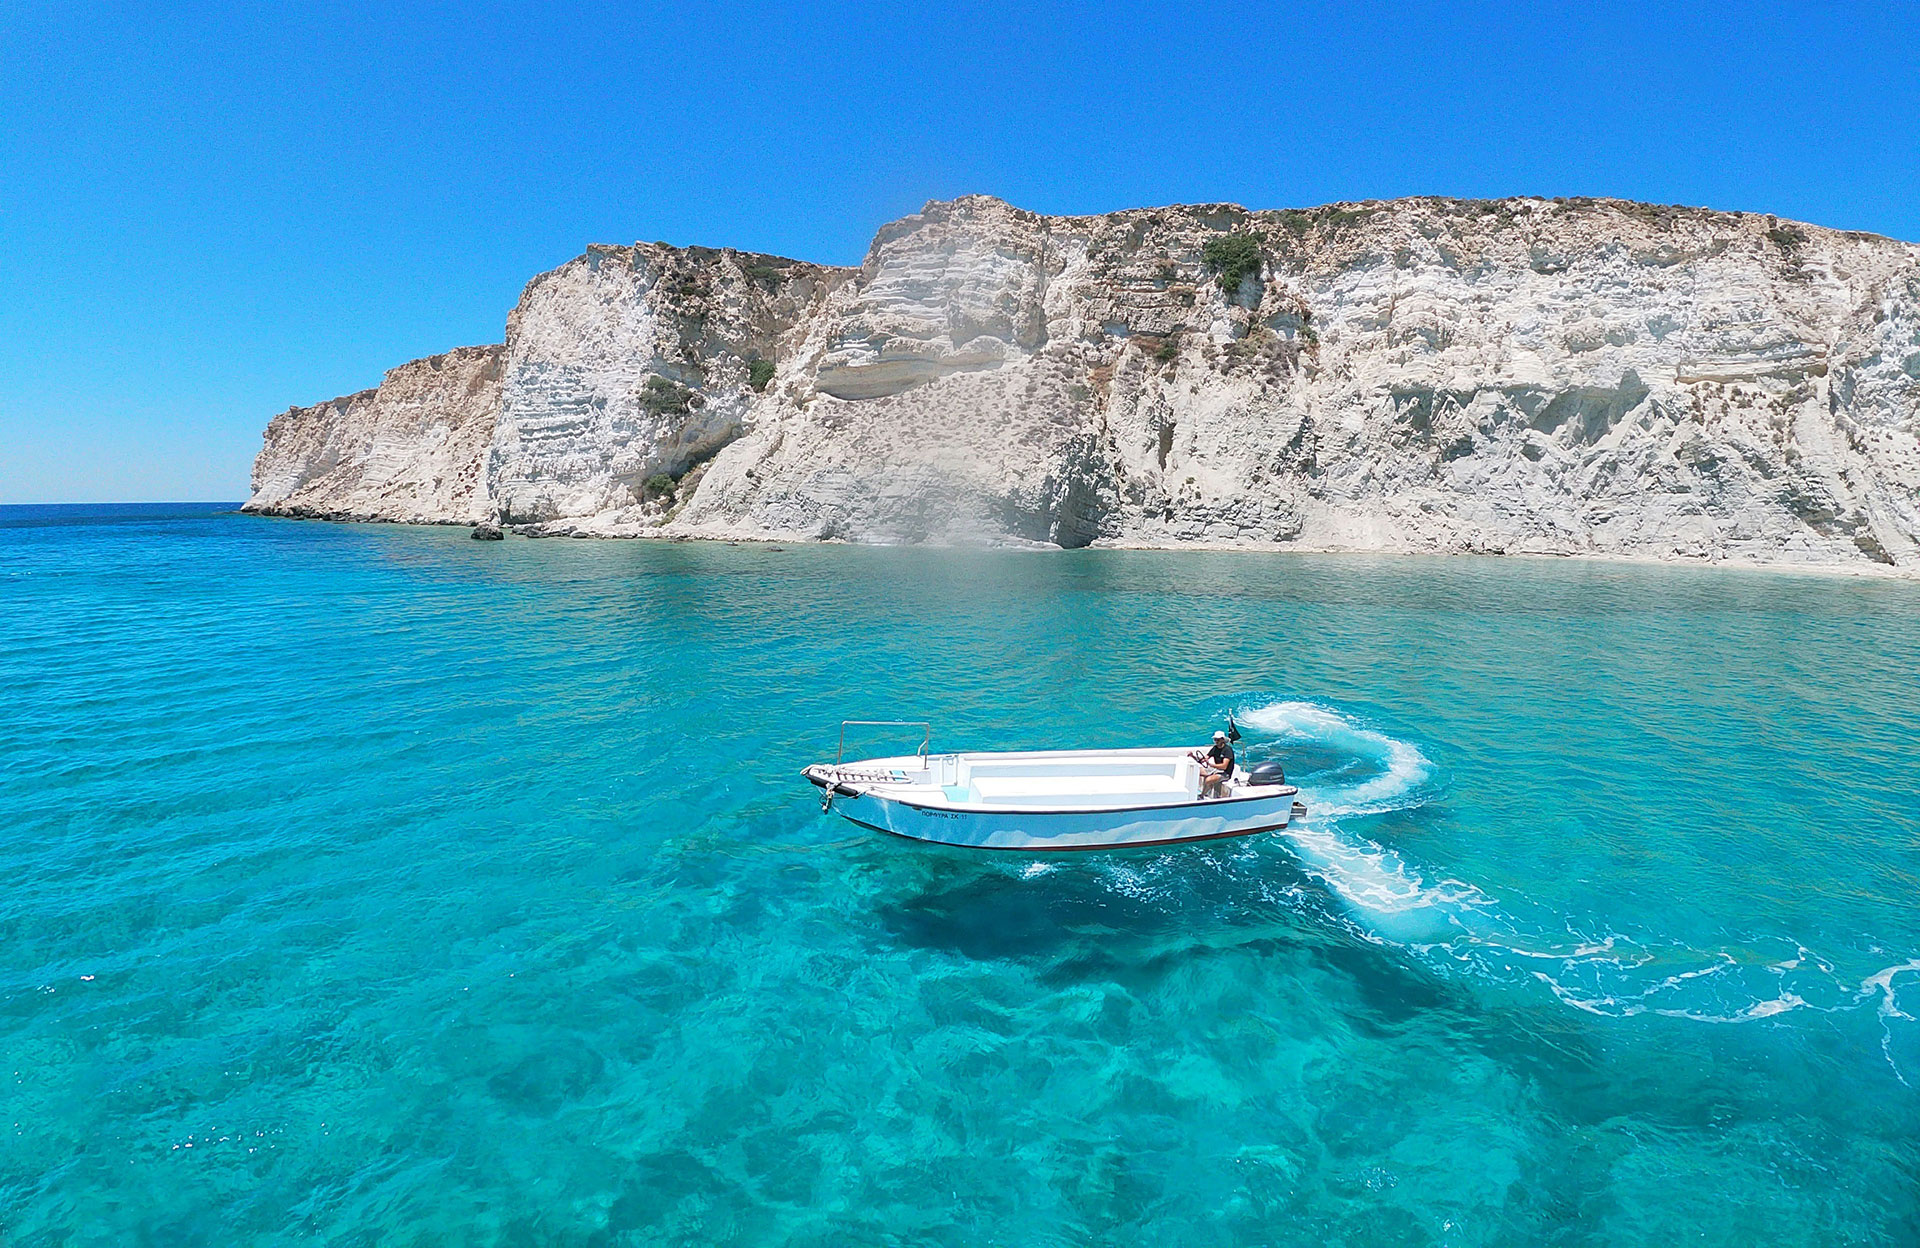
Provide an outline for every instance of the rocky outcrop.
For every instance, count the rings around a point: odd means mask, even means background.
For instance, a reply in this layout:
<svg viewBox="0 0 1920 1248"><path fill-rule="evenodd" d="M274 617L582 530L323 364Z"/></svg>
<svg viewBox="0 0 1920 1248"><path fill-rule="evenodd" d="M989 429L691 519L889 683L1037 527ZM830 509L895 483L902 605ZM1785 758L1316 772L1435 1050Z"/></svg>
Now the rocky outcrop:
<svg viewBox="0 0 1920 1248"><path fill-rule="evenodd" d="M748 428L775 369L829 290L849 272L732 250L637 244L631 247L599 247L530 283L509 320L501 414L486 464L492 495L502 521L520 523L599 515L662 519L669 495L692 488L675 484Z"/></svg>
<svg viewBox="0 0 1920 1248"><path fill-rule="evenodd" d="M388 370L380 387L304 408L292 408L271 420L253 470L252 495L242 510L272 515L427 523L472 523L492 513L482 465L499 418L502 345L461 348Z"/></svg>
<svg viewBox="0 0 1920 1248"><path fill-rule="evenodd" d="M833 269L722 250L602 247L532 282L510 321L499 404L474 499L522 531L906 541L1228 545L1314 549L1529 552L1920 566L1920 247L1752 215L1591 200L1406 200L1267 213L1220 205L1050 218L970 196L883 228L860 269ZM316 429L353 398L276 419L255 487L298 474L286 421Z"/></svg>

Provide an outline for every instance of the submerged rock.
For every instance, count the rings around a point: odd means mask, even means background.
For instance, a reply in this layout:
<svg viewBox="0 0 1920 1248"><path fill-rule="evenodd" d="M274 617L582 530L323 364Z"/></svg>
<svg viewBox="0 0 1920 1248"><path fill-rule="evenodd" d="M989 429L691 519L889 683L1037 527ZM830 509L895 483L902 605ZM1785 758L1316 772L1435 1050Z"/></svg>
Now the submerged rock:
<svg viewBox="0 0 1920 1248"><path fill-rule="evenodd" d="M493 541L504 540L504 534L501 528L495 524L483 522L474 526L469 536L474 540Z"/></svg>
<svg viewBox="0 0 1920 1248"><path fill-rule="evenodd" d="M378 390L276 417L256 469L252 511L467 523L483 517L569 534L929 542L1022 542L1631 555L1920 566L1920 247L1747 214L1597 200L1402 200L1263 213L1220 204L1053 218L968 196L885 226L857 270L708 248L600 247L531 282L508 322L506 344L403 365Z"/></svg>

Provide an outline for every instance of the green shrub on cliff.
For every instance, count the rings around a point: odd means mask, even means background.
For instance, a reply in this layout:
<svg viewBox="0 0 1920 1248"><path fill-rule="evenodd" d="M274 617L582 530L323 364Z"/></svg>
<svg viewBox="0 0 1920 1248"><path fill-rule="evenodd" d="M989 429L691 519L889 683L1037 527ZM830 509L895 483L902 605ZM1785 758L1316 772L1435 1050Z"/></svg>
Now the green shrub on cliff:
<svg viewBox="0 0 1920 1248"><path fill-rule="evenodd" d="M1377 210L1372 208L1343 209L1330 207L1325 210L1325 223L1332 229L1363 222L1375 214Z"/></svg>
<svg viewBox="0 0 1920 1248"><path fill-rule="evenodd" d="M1276 214L1281 224L1291 233L1297 237L1303 237L1312 226L1312 215L1308 212L1296 209L1283 209Z"/></svg>
<svg viewBox="0 0 1920 1248"><path fill-rule="evenodd" d="M1260 274L1265 258L1261 248L1262 236L1256 233L1231 232L1210 238L1202 248L1202 258L1207 267L1215 274L1220 286L1230 297L1237 292L1244 278Z"/></svg>
<svg viewBox="0 0 1920 1248"><path fill-rule="evenodd" d="M759 358L755 358L749 361L749 385L756 392L763 392L774 376L775 367L772 361Z"/></svg>
<svg viewBox="0 0 1920 1248"><path fill-rule="evenodd" d="M1784 250L1789 251L1807 242L1809 236L1798 224L1789 221L1774 225L1766 231L1766 237Z"/></svg>
<svg viewBox="0 0 1920 1248"><path fill-rule="evenodd" d="M776 290L782 281L789 277L789 270L762 262L742 263L742 271L749 280L769 290Z"/></svg>
<svg viewBox="0 0 1920 1248"><path fill-rule="evenodd" d="M671 415L686 415L700 402L691 390L659 375L652 375L647 378L638 395L638 403L641 408L656 417Z"/></svg>

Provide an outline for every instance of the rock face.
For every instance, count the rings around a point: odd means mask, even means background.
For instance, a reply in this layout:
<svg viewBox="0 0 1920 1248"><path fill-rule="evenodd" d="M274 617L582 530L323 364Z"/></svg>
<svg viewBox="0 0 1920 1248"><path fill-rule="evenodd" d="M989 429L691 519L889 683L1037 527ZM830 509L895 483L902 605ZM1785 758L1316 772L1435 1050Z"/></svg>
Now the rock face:
<svg viewBox="0 0 1920 1248"><path fill-rule="evenodd" d="M380 387L306 408L292 408L271 420L253 470L252 495L242 510L275 515L346 519L468 524L492 514L481 469L499 417L502 346L465 347L389 369Z"/></svg>
<svg viewBox="0 0 1920 1248"><path fill-rule="evenodd" d="M637 244L631 247L599 247L530 283L509 320L501 411L486 474L502 521L520 523L637 511L656 519L666 490L646 487L649 480L680 479L746 430L758 397L753 366L760 361L759 388L768 386L765 370L784 354L796 330L816 315L819 301L848 272L751 253Z"/></svg>
<svg viewBox="0 0 1920 1248"><path fill-rule="evenodd" d="M882 230L860 269L833 269L722 250L602 247L532 282L511 319L490 445L472 458L474 508L389 517L468 521L481 512L537 532L957 542L983 541L1602 554L1920 566L1920 246L1750 215L1592 200L1407 200L1255 214L1227 204L1048 218L976 196L937 204ZM359 514L359 505L319 507L339 483L439 499L447 463L424 435L425 414L374 417L379 401L417 363L395 371L378 391L276 418L256 473L256 506ZM390 419L397 432L343 477L338 444L373 446L374 426Z"/></svg>

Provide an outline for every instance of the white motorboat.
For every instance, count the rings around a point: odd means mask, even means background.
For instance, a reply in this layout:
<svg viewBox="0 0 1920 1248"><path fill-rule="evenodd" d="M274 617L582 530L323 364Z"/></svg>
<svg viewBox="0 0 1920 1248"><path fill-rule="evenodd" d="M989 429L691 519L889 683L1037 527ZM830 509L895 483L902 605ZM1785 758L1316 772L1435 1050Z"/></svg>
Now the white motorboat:
<svg viewBox="0 0 1920 1248"><path fill-rule="evenodd" d="M917 754L815 764L804 769L803 776L823 792L823 806L860 826L916 840L972 848L1036 852L1134 847L1233 837L1280 829L1306 811L1276 764L1235 771L1222 796L1202 799L1200 764L1186 748L1007 752L929 753L930 726L913 723L929 730ZM846 727L876 721L847 721L842 728L842 754Z"/></svg>

